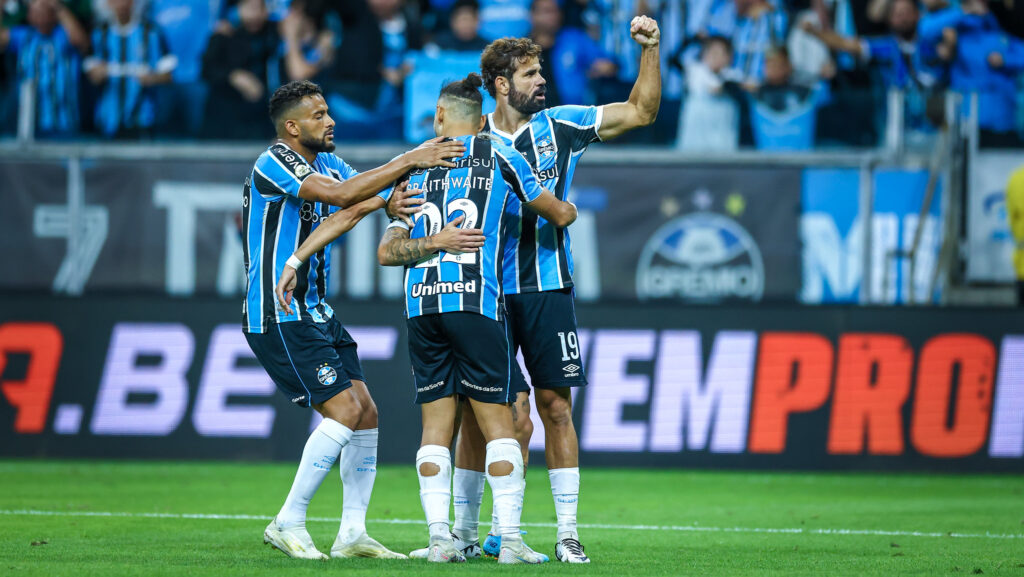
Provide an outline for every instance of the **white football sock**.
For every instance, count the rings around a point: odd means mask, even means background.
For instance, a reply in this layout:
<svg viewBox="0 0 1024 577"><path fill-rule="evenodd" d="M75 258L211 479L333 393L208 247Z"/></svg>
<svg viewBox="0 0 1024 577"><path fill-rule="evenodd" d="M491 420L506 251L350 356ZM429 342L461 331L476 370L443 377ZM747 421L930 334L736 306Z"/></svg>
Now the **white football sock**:
<svg viewBox="0 0 1024 577"><path fill-rule="evenodd" d="M478 540L479 515L484 489L485 473L468 469L455 468L454 473L453 493L455 520L453 531L462 541L473 542Z"/></svg>
<svg viewBox="0 0 1024 577"><path fill-rule="evenodd" d="M343 512L338 537L343 543L350 543L366 531L365 524L366 514L371 496L376 475L378 436L378 428L354 431L350 442L341 453L340 462L340 473L343 484Z"/></svg>
<svg viewBox="0 0 1024 577"><path fill-rule="evenodd" d="M494 509L496 513L502 539L520 539L520 524L525 483L524 474L524 464L519 443L512 437L492 440L486 447L486 477L492 491ZM511 462L513 466L512 474L501 476L490 475L491 464L503 461Z"/></svg>
<svg viewBox="0 0 1024 577"><path fill-rule="evenodd" d="M436 445L425 445L418 450L416 461L416 468L420 486L421 503L425 514L429 532L431 537L439 537L450 538L449 511L451 496L451 479L452 469L450 453L448 448ZM423 463L431 463L436 465L441 469L437 475L429 476L423 476L419 469Z"/></svg>
<svg viewBox="0 0 1024 577"><path fill-rule="evenodd" d="M339 422L325 418L312 432L305 446L293 484L285 502L277 517L279 523L283 525L304 524L307 510L310 501L336 461L340 452L350 441L353 431Z"/></svg>
<svg viewBox="0 0 1024 577"><path fill-rule="evenodd" d="M578 539L577 524L577 513L580 482L579 467L548 470L552 493L554 501L557 520L557 540L568 538Z"/></svg>

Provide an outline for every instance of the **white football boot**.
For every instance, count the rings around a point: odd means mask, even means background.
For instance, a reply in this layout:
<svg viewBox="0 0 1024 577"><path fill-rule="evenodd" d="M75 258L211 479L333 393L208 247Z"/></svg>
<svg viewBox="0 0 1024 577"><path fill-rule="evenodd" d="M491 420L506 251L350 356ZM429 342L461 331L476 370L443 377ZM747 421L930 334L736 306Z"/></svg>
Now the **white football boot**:
<svg viewBox="0 0 1024 577"><path fill-rule="evenodd" d="M522 539L513 539L503 538L500 551L498 557L498 564L539 564L548 561L547 556L534 551L524 543Z"/></svg>
<svg viewBox="0 0 1024 577"><path fill-rule="evenodd" d="M450 537L431 537L426 559L430 562L445 563L461 563L466 561L465 557L456 547L453 539Z"/></svg>
<svg viewBox="0 0 1024 577"><path fill-rule="evenodd" d="M556 544L556 557L559 561L569 563L590 563L590 559L585 555L583 547L577 539L569 537L559 540Z"/></svg>
<svg viewBox="0 0 1024 577"><path fill-rule="evenodd" d="M266 527L264 534L264 542L281 551L292 558L317 560L328 560L327 556L316 549L312 539L304 525L297 525L286 527L279 525L276 518Z"/></svg>
<svg viewBox="0 0 1024 577"><path fill-rule="evenodd" d="M344 543L337 538L331 550L330 556L334 558L352 558L356 557L367 558L394 559L408 559L406 555L392 551L387 548L364 532L352 542Z"/></svg>
<svg viewBox="0 0 1024 577"><path fill-rule="evenodd" d="M478 540L470 542L460 539L453 531L452 536L456 549L460 551L466 559L482 557L483 553ZM409 555L410 558L417 559L426 559L429 552L429 547L412 551Z"/></svg>

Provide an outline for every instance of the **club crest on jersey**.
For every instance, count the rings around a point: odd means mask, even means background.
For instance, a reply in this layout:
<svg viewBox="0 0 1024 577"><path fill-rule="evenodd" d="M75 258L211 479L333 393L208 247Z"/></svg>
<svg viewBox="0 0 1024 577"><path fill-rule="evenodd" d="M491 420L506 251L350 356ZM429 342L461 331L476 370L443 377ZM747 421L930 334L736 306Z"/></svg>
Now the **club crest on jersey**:
<svg viewBox="0 0 1024 577"><path fill-rule="evenodd" d="M320 383L326 386L333 385L337 379L337 374L334 368L326 364L322 364L317 371L317 377Z"/></svg>
<svg viewBox="0 0 1024 577"><path fill-rule="evenodd" d="M546 158L553 157L556 153L556 149L554 144L551 139L547 137L542 137L537 143L537 150L539 158Z"/></svg>

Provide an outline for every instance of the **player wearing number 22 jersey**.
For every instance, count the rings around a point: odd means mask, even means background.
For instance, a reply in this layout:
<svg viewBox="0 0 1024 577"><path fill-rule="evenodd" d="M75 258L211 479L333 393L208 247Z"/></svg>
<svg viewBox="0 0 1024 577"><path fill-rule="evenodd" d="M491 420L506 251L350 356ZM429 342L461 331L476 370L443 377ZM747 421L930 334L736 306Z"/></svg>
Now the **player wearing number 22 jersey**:
<svg viewBox="0 0 1024 577"><path fill-rule="evenodd" d="M414 222L390 225L377 252L382 265L406 265L405 283L410 355L417 401L421 406L423 430L417 464L421 496L430 535L430 544L422 553L429 561L465 561L466 552L456 547L448 527L452 463L449 451L456 417L456 395L464 396L486 432L486 465L494 499L494 508L504 539L498 558L499 563L539 563L547 559L526 546L518 532L525 481L521 447L514 437L513 412L506 406L515 399L510 387L516 368L505 323L502 290L504 230L508 204L514 200L546 217L556 226L567 226L576 219L576 209L541 187L526 160L512 148L490 139L473 136L481 129L481 76L475 74L444 86L434 120L435 133L465 144L465 153L453 161L456 166L412 172L406 186L425 200ZM473 242L462 242L464 234Z"/></svg>
<svg viewBox="0 0 1024 577"><path fill-rule="evenodd" d="M509 384L516 370L510 354L510 339L505 328L502 283L508 207L512 203L518 206L536 201L545 192L524 157L501 142L474 136L460 136L455 139L464 143L468 152L455 162L455 168L417 170L410 174L408 188L420 192L425 201L409 233L410 240L437 235L446 224L462 216L461 228L482 230L484 243L478 252L455 253L442 250L406 267L405 278L406 313L410 321L410 349L419 403L457 393L469 395L488 402L511 403ZM435 352L440 352L442 331L458 350L460 344L467 347L458 362L436 359ZM462 330L443 331L439 325L459 324ZM473 316L461 315L440 319L445 313L474 313ZM390 227L410 229L405 223L396 220Z"/></svg>

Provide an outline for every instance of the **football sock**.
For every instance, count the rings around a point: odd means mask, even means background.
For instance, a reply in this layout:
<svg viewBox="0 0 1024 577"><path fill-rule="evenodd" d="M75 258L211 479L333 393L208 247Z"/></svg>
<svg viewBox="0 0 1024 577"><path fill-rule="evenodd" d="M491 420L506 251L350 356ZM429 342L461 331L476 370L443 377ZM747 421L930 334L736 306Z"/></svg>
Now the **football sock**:
<svg viewBox="0 0 1024 577"><path fill-rule="evenodd" d="M340 473L343 484L343 507L342 518L338 536L343 543L350 543L366 531L365 519L376 475L378 436L378 428L354 431L350 442L340 454Z"/></svg>
<svg viewBox="0 0 1024 577"><path fill-rule="evenodd" d="M578 539L577 524L577 513L580 478L579 467L554 469L549 471L550 484L554 501L557 520L557 540L568 538Z"/></svg>
<svg viewBox="0 0 1024 577"><path fill-rule="evenodd" d="M339 422L325 418L312 432L305 446L293 484L284 504L277 517L279 524L286 525L304 524L307 510L310 501L336 461L340 452L350 441L353 431Z"/></svg>
<svg viewBox="0 0 1024 577"><path fill-rule="evenodd" d="M494 507L502 539L520 539L520 524L525 484L523 459L519 443L513 438L494 439L486 445L486 477L492 491ZM492 463L497 463L504 461L511 462L514 470L509 475L495 476L490 473Z"/></svg>
<svg viewBox="0 0 1024 577"><path fill-rule="evenodd" d="M417 453L416 464L417 474L419 479L421 503L425 514L429 532L431 537L439 537L450 538L449 509L451 498L451 479L452 469L450 453L448 448L436 445L424 445ZM426 463L436 464L440 470L438 474L430 476L424 476L419 468Z"/></svg>
<svg viewBox="0 0 1024 577"><path fill-rule="evenodd" d="M454 473L453 491L455 519L453 531L462 541L473 542L478 540L478 533L479 517L484 489L485 473L468 469L455 468Z"/></svg>

